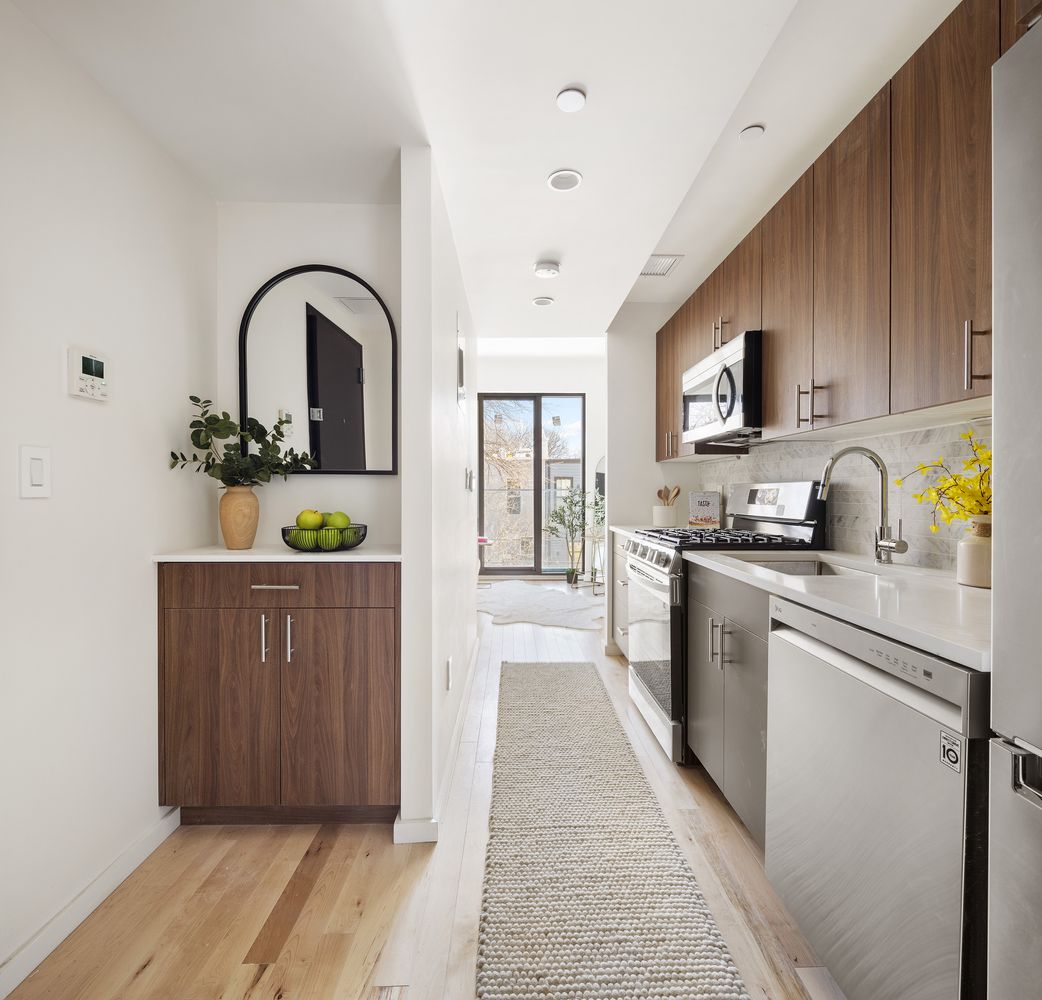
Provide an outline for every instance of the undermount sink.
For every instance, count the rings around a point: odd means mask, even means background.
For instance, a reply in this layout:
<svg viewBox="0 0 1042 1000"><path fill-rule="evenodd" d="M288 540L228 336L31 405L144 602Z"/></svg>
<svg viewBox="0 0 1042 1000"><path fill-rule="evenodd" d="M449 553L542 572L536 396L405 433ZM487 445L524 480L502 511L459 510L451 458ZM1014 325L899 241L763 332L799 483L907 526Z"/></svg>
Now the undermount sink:
<svg viewBox="0 0 1042 1000"><path fill-rule="evenodd" d="M874 570L849 567L814 559L802 560L760 559L748 561L750 564L788 575L825 577L832 576L875 576L879 574Z"/></svg>

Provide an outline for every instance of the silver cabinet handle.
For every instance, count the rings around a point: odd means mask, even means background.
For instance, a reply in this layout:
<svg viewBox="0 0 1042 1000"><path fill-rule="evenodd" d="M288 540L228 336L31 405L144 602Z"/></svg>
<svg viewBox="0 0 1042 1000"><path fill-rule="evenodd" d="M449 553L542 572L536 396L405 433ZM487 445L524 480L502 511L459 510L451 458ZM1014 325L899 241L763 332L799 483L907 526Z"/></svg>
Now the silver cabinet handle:
<svg viewBox="0 0 1042 1000"><path fill-rule="evenodd" d="M718 349L718 341L717 337L718 331L716 320L712 321L712 349L714 350Z"/></svg>
<svg viewBox="0 0 1042 1000"><path fill-rule="evenodd" d="M725 621L721 621L715 624L719 631L719 641L717 651L719 669L722 671L727 660L725 655L724 638L729 633L725 626Z"/></svg>
<svg viewBox="0 0 1042 1000"><path fill-rule="evenodd" d="M715 632L717 625L716 619L709 619L708 646L708 661L711 665L716 658L715 637Z"/></svg>
<svg viewBox="0 0 1042 1000"><path fill-rule="evenodd" d="M251 584L250 590L277 591L299 591L300 585L259 584Z"/></svg>
<svg viewBox="0 0 1042 1000"><path fill-rule="evenodd" d="M261 662L265 664L268 650L267 641L267 616L262 614L260 618L261 646Z"/></svg>
<svg viewBox="0 0 1042 1000"><path fill-rule="evenodd" d="M615 632L620 637L626 637L628 634L628 628L617 626Z"/></svg>
<svg viewBox="0 0 1042 1000"><path fill-rule="evenodd" d="M811 378L808 389L803 389L802 384L797 383L795 389L795 429L799 430L803 424L807 423L813 427L815 419L824 419L829 415L815 412L815 392L827 389L828 385L818 385ZM806 418L801 415L801 399L804 395L809 397L809 414Z"/></svg>
<svg viewBox="0 0 1042 1000"><path fill-rule="evenodd" d="M625 588L629 586L629 582L627 580L623 580L619 579L621 580L616 580L616 585Z"/></svg>
<svg viewBox="0 0 1042 1000"><path fill-rule="evenodd" d="M992 375L976 374L973 369L973 337L990 336L991 331L978 331L973 329L973 320L967 320L964 324L964 391L972 391L974 381L991 381Z"/></svg>
<svg viewBox="0 0 1042 1000"><path fill-rule="evenodd" d="M719 324L719 333L718 335L719 339L717 347L721 349L725 342L723 338L723 324L731 322L720 315L718 322Z"/></svg>
<svg viewBox="0 0 1042 1000"><path fill-rule="evenodd" d="M292 625L294 620L290 615L286 615L286 659L287 663L291 663L294 650L292 644Z"/></svg>

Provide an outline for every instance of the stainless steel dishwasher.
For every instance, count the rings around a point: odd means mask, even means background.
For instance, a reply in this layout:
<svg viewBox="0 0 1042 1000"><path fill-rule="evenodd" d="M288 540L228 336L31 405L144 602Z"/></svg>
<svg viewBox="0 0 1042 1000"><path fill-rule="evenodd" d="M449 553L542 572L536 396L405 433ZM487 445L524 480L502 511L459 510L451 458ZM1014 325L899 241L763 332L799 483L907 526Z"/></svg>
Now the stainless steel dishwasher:
<svg viewBox="0 0 1042 1000"><path fill-rule="evenodd" d="M849 1000L968 1000L984 996L986 953L986 851L989 676L949 662L786 601L772 597L769 649L766 871L792 915Z"/></svg>

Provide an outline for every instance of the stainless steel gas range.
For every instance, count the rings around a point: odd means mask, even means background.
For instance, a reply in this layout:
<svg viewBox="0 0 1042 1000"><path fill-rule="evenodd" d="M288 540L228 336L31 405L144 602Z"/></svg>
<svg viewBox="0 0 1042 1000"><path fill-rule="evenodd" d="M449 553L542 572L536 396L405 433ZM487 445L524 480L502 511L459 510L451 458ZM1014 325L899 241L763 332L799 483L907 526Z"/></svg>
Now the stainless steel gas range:
<svg viewBox="0 0 1042 1000"><path fill-rule="evenodd" d="M687 586L682 553L694 550L808 550L825 548L825 504L817 498L817 482L734 484L727 490L725 526L718 529L672 528L640 528L626 543L629 622L629 694L669 757L677 763L690 763L686 729Z"/></svg>

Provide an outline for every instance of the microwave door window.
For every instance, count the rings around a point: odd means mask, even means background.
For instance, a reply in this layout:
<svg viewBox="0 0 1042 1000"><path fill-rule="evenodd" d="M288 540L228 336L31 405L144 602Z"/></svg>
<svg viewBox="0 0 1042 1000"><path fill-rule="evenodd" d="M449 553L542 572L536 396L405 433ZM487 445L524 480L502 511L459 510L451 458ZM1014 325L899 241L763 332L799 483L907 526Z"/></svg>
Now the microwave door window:
<svg viewBox="0 0 1042 1000"><path fill-rule="evenodd" d="M706 391L700 390L684 393L684 429L689 431L696 430L718 423L719 417L716 411L710 386Z"/></svg>

